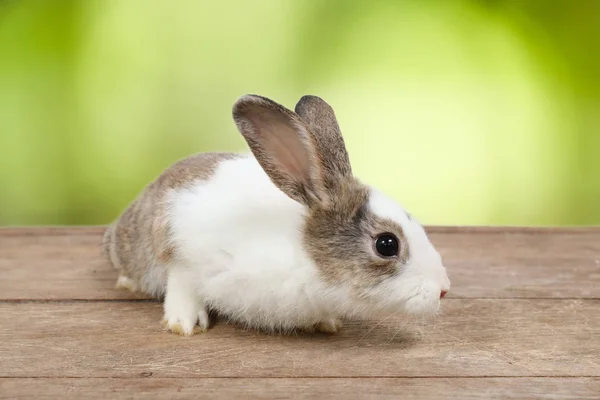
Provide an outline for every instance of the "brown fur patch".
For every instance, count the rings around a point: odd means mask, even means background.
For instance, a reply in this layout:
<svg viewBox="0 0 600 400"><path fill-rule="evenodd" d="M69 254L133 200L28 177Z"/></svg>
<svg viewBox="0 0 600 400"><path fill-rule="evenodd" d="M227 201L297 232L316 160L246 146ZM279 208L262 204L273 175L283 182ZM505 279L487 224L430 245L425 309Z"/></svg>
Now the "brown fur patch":
<svg viewBox="0 0 600 400"><path fill-rule="evenodd" d="M177 255L176 248L170 241L171 234L165 202L165 194L170 190L189 186L199 180L208 180L222 161L233 159L240 156L232 153L204 153L191 156L175 163L164 171L157 179L149 184L145 189L107 230L104 236L104 250L114 266L123 275L133 280L144 290L142 279L150 268L164 268L176 259Z"/></svg>
<svg viewBox="0 0 600 400"><path fill-rule="evenodd" d="M306 248L319 269L325 281L333 284L348 283L359 293L364 289L374 286L382 281L399 273L401 267L409 258L408 245L401 226L392 221L384 220L369 212L367 208L369 189L353 178L340 181L333 196L334 202L330 208L316 208L310 211L306 221L304 235ZM382 258L375 253L374 245L377 235L386 232L394 233L398 238L401 246L400 255L396 258Z"/></svg>

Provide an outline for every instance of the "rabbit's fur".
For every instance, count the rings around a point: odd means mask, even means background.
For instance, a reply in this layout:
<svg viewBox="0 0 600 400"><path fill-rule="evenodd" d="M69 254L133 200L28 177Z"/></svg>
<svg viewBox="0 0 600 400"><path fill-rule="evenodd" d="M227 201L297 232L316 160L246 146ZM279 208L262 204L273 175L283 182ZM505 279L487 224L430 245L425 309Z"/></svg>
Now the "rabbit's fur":
<svg viewBox="0 0 600 400"><path fill-rule="evenodd" d="M118 285L164 299L164 323L172 331L186 335L209 328L208 310L213 310L230 319L258 329L290 331L295 328L336 332L342 318L367 318L373 313L383 312L434 313L439 309L441 295L449 290L450 283L441 259L421 225L407 214L401 206L375 189L362 183L354 176L336 117L330 106L317 96L304 96L293 111L262 96L247 95L240 98L233 107L233 119L251 149L249 154L215 153L198 154L173 164L144 191L107 230L104 239L105 252L120 273ZM396 255L384 258L374 245L381 233L392 233L400 245Z"/></svg>

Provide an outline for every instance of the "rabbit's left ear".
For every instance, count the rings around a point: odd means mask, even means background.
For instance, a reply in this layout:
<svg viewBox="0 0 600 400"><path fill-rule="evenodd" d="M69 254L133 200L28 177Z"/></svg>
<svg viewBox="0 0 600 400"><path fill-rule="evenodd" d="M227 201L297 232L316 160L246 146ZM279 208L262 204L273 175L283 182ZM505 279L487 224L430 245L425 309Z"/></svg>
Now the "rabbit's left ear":
<svg viewBox="0 0 600 400"><path fill-rule="evenodd" d="M318 207L327 204L330 198L330 194L325 188L323 178L325 174L323 161L327 155L319 153L318 144L306 124L297 114L281 105L265 97L254 95L245 95L238 99L233 108L233 115L236 125L248 144L255 157L271 180L278 188L291 198L309 207Z"/></svg>
<svg viewBox="0 0 600 400"><path fill-rule="evenodd" d="M318 96L306 95L299 100L295 108L295 112L299 115L306 124L314 140L316 148L316 153L323 168L323 175L325 186L329 189L333 188L340 179L352 176L352 170L345 144L336 116L331 106Z"/></svg>

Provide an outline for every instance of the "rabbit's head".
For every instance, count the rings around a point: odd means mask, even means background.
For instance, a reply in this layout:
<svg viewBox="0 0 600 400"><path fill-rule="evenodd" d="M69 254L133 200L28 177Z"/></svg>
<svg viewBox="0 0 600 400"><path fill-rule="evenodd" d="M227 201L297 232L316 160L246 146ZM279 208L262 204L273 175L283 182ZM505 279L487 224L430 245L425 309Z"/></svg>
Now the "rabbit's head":
<svg viewBox="0 0 600 400"><path fill-rule="evenodd" d="M325 284L331 287L346 288L352 303L346 308L355 308L357 313L379 311L391 312L404 311L411 313L434 313L439 309L440 299L450 290L450 282L440 256L429 240L422 226L396 202L379 191L362 183L354 176L341 132L333 110L326 102L315 96L303 96L293 111L264 97L253 95L247 95L240 98L233 107L234 120L256 158L273 183L289 197L305 206L307 210L303 231L304 248L316 266Z"/></svg>

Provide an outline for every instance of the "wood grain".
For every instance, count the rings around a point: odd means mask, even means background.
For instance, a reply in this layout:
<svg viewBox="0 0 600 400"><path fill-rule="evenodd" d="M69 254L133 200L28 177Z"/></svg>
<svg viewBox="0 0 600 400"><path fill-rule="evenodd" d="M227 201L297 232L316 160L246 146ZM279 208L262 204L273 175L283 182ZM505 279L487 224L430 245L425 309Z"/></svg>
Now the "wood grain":
<svg viewBox="0 0 600 400"><path fill-rule="evenodd" d="M117 277L117 273L103 256L101 249L101 238L103 230L96 230L85 229L81 234L71 228L60 229L56 228L48 229L44 228L36 235L29 234L28 230L23 229L17 230L18 234L12 230L6 230L0 236L0 273L3 277L0 281L0 300L28 300L33 299L44 300L81 299L129 299L144 298L144 296L136 296L127 291L114 289Z"/></svg>
<svg viewBox="0 0 600 400"><path fill-rule="evenodd" d="M169 398L326 398L479 399L600 399L600 228L428 227L429 235L444 257L453 285L439 318L428 321L373 317L372 321L348 323L339 335L267 335L220 323L207 333L184 339L160 329L161 305L113 288L117 275L101 254L100 245L103 227L0 228L0 398Z"/></svg>
<svg viewBox="0 0 600 400"><path fill-rule="evenodd" d="M455 228L433 227L428 229L431 239L444 258L453 284L449 298L600 298L600 228L548 229L505 228ZM144 298L114 288L116 273L100 253L102 227L81 228L22 228L0 229L0 300L61 300L70 299L107 300Z"/></svg>
<svg viewBox="0 0 600 400"><path fill-rule="evenodd" d="M580 399L597 400L600 392L600 378L488 378L474 379L464 378L450 379L446 378L420 379L394 378L349 379L345 378L335 379L292 379L288 378L278 379L185 379L148 377L128 379L0 379L0 398L39 399L57 398L98 399L126 398L131 399L216 399L231 398L254 399L311 399L320 398L352 400L357 399L401 398L405 400L427 399L432 400L447 400L451 398L463 400L492 399L513 399L518 400L541 399Z"/></svg>
<svg viewBox="0 0 600 400"><path fill-rule="evenodd" d="M411 377L578 376L600 377L600 300L518 300L450 299L445 302L443 315L433 321L407 321L392 319L349 324L337 335L272 336L220 324L205 334L184 338L162 331L159 322L161 315L161 304L132 302L38 303L0 304L0 377L138 377L145 372L157 377Z"/></svg>
<svg viewBox="0 0 600 400"><path fill-rule="evenodd" d="M443 257L452 281L451 297L468 298L600 298L600 229L556 230L525 229L512 231L492 230L443 231L432 230L429 237L439 250Z"/></svg>

